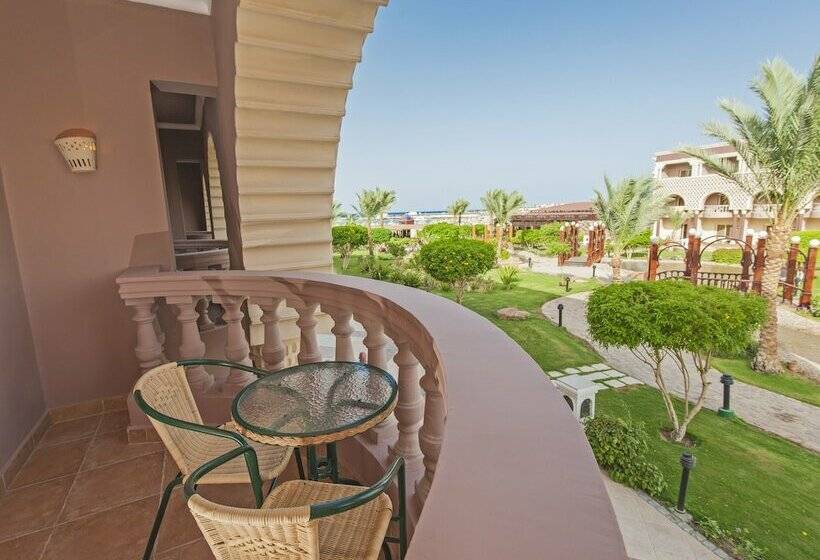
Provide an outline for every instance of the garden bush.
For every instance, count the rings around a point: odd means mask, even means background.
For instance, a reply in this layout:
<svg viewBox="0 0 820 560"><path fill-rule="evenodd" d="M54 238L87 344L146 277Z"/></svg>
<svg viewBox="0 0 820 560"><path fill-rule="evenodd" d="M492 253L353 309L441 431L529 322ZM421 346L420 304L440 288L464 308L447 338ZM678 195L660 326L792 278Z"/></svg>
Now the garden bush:
<svg viewBox="0 0 820 560"><path fill-rule="evenodd" d="M347 270L352 252L356 249L363 246L367 243L367 229L363 226L356 224L347 224L349 225L336 226L332 228L332 247L340 254L341 260L342 270Z"/></svg>
<svg viewBox="0 0 820 560"><path fill-rule="evenodd" d="M502 288L506 290L511 289L520 282L520 274L518 269L513 266L504 266L499 268L498 273L499 278Z"/></svg>
<svg viewBox="0 0 820 560"><path fill-rule="evenodd" d="M765 560L765 551L753 543L748 537L748 530L738 528L734 532L723 529L715 520L706 517L696 522L700 531L705 537L719 546L723 549L731 552L733 556L742 560Z"/></svg>
<svg viewBox="0 0 820 560"><path fill-rule="evenodd" d="M425 272L437 280L453 287L457 302L462 302L463 294L468 282L490 270L495 265L495 252L492 245L479 240L465 239L441 240L424 244L418 254L418 261Z"/></svg>
<svg viewBox="0 0 820 560"><path fill-rule="evenodd" d="M390 241L392 237L392 233L390 229L380 227L376 227L371 229L371 236L373 244L386 244Z"/></svg>
<svg viewBox="0 0 820 560"><path fill-rule="evenodd" d="M763 321L766 315L766 301L759 296L707 286L695 286L687 282L665 280L650 282L631 282L624 284L614 284L594 291L588 300L587 313L590 334L594 340L605 347L626 347L651 370L665 405L672 428L672 440L682 442L688 425L703 407L709 385L707 377L713 357L742 351L750 341L752 333ZM675 365L684 383L683 409L680 414L676 411L667 383L663 380L661 363L666 358ZM700 383L694 383L692 379L696 374ZM694 402L690 404L690 389Z"/></svg>
<svg viewBox="0 0 820 560"><path fill-rule="evenodd" d="M397 258L405 256L409 245L412 243L410 238L397 237L389 240L387 244L387 250L389 254Z"/></svg>
<svg viewBox="0 0 820 560"><path fill-rule="evenodd" d="M461 226L445 222L441 222L425 225L418 233L418 239L423 243L427 243L439 240L451 240L470 236L469 228L466 231L466 236L464 228L469 226Z"/></svg>
<svg viewBox="0 0 820 560"><path fill-rule="evenodd" d="M711 261L716 263L729 264L740 264L742 257L742 250L739 248L720 248L711 252Z"/></svg>
<svg viewBox="0 0 820 560"><path fill-rule="evenodd" d="M642 424L629 420L603 415L598 415L585 423L585 433L599 466L608 472L612 479L655 496L659 495L664 489L666 485L663 475L655 465L648 462L647 457L648 453L647 434Z"/></svg>

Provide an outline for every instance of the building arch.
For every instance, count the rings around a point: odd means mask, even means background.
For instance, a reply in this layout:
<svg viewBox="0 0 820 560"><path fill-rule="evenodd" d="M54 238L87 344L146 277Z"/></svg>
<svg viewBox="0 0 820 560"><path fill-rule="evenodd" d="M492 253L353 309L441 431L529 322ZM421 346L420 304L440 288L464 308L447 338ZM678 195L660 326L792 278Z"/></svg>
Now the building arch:
<svg viewBox="0 0 820 560"><path fill-rule="evenodd" d="M719 191L713 191L704 198L700 206L702 207L714 205L730 205L730 201L729 197L726 193Z"/></svg>

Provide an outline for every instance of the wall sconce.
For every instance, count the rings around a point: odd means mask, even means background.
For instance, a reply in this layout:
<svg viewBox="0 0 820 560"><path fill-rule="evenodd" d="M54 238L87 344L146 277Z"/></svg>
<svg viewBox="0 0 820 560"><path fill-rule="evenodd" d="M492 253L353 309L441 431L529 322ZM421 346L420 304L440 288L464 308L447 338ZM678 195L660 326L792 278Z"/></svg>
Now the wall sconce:
<svg viewBox="0 0 820 560"><path fill-rule="evenodd" d="M90 172L96 170L96 152L97 150L95 134L89 130L76 128L66 130L62 132L55 138L54 143L64 158L69 168L72 173Z"/></svg>

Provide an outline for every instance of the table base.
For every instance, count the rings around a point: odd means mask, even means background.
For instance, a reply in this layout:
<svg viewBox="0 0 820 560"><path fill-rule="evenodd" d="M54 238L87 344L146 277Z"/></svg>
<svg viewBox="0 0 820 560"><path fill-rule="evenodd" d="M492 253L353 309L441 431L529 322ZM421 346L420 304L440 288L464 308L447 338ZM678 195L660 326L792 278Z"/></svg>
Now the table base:
<svg viewBox="0 0 820 560"><path fill-rule="evenodd" d="M325 444L325 455L320 457L317 453L317 445L311 445L307 446L308 471L307 474L309 480L318 481L324 479L328 479L335 483L349 484L359 486L362 484L355 480L340 477L339 472L337 447L335 442Z"/></svg>

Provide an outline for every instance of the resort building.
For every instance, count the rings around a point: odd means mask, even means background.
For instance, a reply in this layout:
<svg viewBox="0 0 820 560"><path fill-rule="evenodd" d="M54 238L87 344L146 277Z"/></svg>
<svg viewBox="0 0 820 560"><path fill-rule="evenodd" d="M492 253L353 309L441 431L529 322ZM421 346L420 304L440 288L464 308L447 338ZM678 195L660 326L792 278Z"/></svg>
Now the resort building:
<svg viewBox="0 0 820 560"><path fill-rule="evenodd" d="M627 560L623 540L597 465L581 427L535 360L491 323L458 304L418 289L332 273L331 221L337 153L348 94L366 39L389 0L39 0L0 2L0 43L5 81L0 91L0 281L4 287L0 333L0 557L82 559L139 558L146 544L164 484L175 476L180 459L166 450L130 392L140 375L170 361L208 357L276 371L287 365L357 360L361 344L368 364L395 377L394 413L339 442L338 458L347 476L372 484L398 458L405 459L410 559L554 558ZM187 392L183 408L191 422L220 425L229 420L233 397L257 378L246 370L204 364L176 376ZM177 489L156 545L154 559L212 557ZM185 555L173 540L193 531L197 554ZM190 439L202 463L212 457ZM345 538L360 527L351 521Z"/></svg>
<svg viewBox="0 0 820 560"><path fill-rule="evenodd" d="M591 203L587 201L563 203L544 205L526 209L511 217L511 223L515 229L536 229L546 224L554 222L590 222L597 219L597 215Z"/></svg>
<svg viewBox="0 0 820 560"><path fill-rule="evenodd" d="M654 154L654 176L660 183L660 192L667 200L667 210L662 217L653 224L653 233L660 238L683 239L693 227L700 231L703 237L716 236L741 237L749 230L766 230L777 207L759 196L754 196L736 184L718 175L697 159L676 151L664 151ZM820 196L812 200L806 200L795 225L795 230L820 229ZM719 144L702 147L707 151L741 174L749 172L735 150L727 145Z"/></svg>

